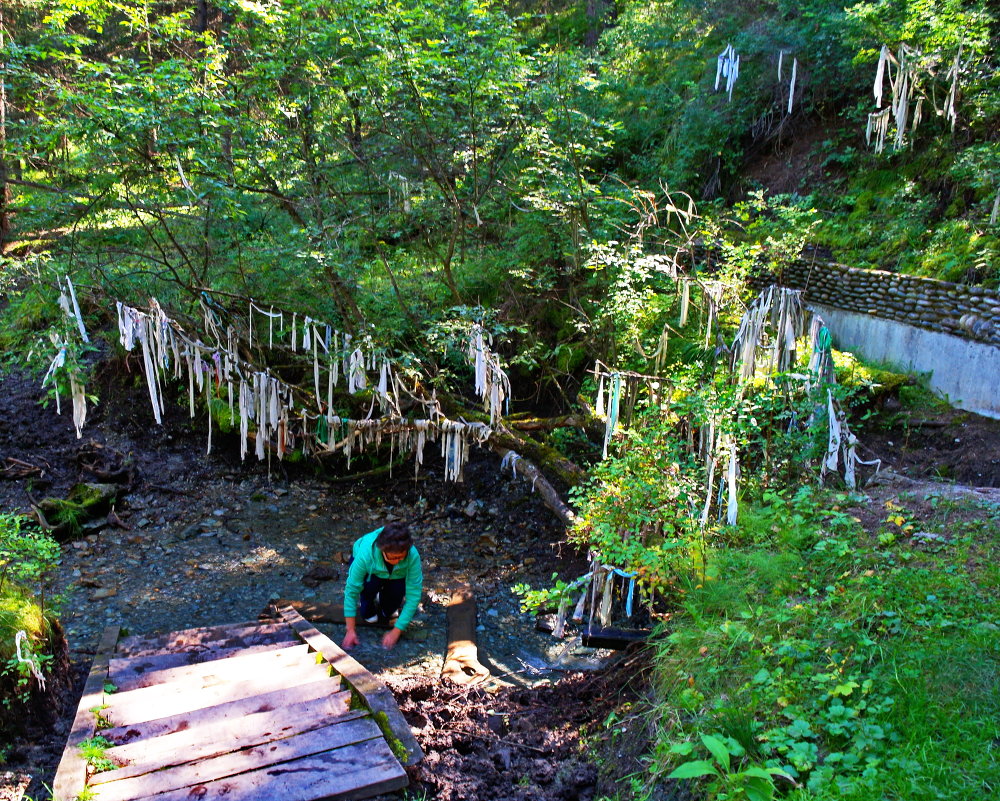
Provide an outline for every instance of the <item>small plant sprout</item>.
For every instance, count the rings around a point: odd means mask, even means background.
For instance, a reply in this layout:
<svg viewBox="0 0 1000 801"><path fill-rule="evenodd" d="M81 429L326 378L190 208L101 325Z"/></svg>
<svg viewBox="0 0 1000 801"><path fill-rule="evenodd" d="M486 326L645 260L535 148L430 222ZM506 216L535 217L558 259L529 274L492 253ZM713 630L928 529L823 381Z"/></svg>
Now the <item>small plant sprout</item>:
<svg viewBox="0 0 1000 801"><path fill-rule="evenodd" d="M709 788L721 798L755 801L770 801L774 796L776 789L774 777L781 777L792 781L791 776L780 768L759 766L753 764L743 767L734 762L734 757L741 758L745 755L744 748L730 738L703 734L700 739L712 758L708 760L692 760L679 765L668 777L672 779L687 779L712 777ZM693 752L693 743L687 742L673 746L671 750L682 757Z"/></svg>

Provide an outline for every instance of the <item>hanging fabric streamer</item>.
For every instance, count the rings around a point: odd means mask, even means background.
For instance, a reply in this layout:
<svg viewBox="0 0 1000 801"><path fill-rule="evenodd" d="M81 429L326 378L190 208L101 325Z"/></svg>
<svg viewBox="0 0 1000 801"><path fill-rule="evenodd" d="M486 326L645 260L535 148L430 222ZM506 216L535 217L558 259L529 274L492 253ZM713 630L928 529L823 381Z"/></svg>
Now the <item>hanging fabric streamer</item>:
<svg viewBox="0 0 1000 801"><path fill-rule="evenodd" d="M824 464L825 470L836 471L838 468L838 459L841 442L841 425L836 412L832 396L832 392L828 389L828 402L827 407L829 432L828 443L828 449Z"/></svg>
<svg viewBox="0 0 1000 801"><path fill-rule="evenodd" d="M730 438L729 442L730 450L729 462L727 470L728 501L727 508L727 525L735 525L737 521L738 510L737 487L738 456L736 443L734 439Z"/></svg>
<svg viewBox="0 0 1000 801"><path fill-rule="evenodd" d="M82 316L73 284L68 275L65 278L72 304L73 313L82 339L85 343L90 343L82 318Z"/></svg>
<svg viewBox="0 0 1000 801"><path fill-rule="evenodd" d="M615 372L610 375L610 387L605 435L603 446L603 454L602 458L607 459L608 447L611 441L618 419L622 388L622 381L620 373Z"/></svg>
<svg viewBox="0 0 1000 801"><path fill-rule="evenodd" d="M31 657L30 650L26 648L27 654L22 651L22 644L26 643L30 646L30 642L27 632L23 630L19 630L15 636L15 652L17 663L27 665L29 670L39 684L39 688L43 691L45 690L45 679L38 665L36 660Z"/></svg>

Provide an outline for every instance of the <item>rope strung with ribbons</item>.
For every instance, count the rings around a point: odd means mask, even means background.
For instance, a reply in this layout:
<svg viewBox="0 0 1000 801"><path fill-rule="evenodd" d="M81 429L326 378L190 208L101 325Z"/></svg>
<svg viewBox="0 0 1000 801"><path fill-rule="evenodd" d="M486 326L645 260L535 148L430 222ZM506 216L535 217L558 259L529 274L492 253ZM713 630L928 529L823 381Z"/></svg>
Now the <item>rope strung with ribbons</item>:
<svg viewBox="0 0 1000 801"><path fill-rule="evenodd" d="M291 350L312 356L312 393L284 381L265 368L260 370L237 353L238 334L230 325L222 332L222 319L203 298L206 331L213 332L214 344L187 335L179 324L168 317L153 298L149 313L119 302L117 308L120 342L127 351L141 349L143 369L155 421L161 423L164 410L163 386L166 379L187 380L190 417L195 417L195 396L203 393L206 407L221 403L228 407L230 419L239 421L241 459L246 457L252 430L255 454L261 461L270 453L266 443L271 443L280 460L299 445L306 454L342 453L350 464L353 453L389 438L392 452L415 454L415 472L422 463L425 442L440 440L447 480L460 481L472 444L483 445L493 431L489 425L445 418L435 395L421 398L407 388L391 360L374 348L369 337L359 339L305 316L300 327L296 313L292 315ZM510 393L509 381L486 342L481 327L474 325L469 335L468 357L476 372L476 388L490 410L492 421L497 422ZM348 394L354 395L369 388L368 372L378 371L368 414L361 420L339 415L334 411L334 390L343 376ZM402 416L402 397L423 407L424 417ZM251 301L251 310L279 322L278 336L282 333L283 312L265 311ZM209 414L208 452L211 452L212 422ZM267 337L272 346L276 333L272 326ZM326 372L326 394L322 394L322 371Z"/></svg>

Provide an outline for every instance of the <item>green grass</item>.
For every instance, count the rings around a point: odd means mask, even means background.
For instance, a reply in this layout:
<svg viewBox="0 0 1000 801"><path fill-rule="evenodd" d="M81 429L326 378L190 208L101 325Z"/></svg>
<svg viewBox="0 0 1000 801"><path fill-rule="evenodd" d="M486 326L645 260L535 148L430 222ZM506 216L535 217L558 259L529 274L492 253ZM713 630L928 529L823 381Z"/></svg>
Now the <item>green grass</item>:
<svg viewBox="0 0 1000 801"><path fill-rule="evenodd" d="M752 509L725 548L715 552L707 580L686 588L683 606L656 640L655 701L648 717L658 721L641 797L654 798L678 764L711 759L701 737L720 738L734 757L729 777L692 780L696 798L756 798L738 774L752 766L781 768L795 778L795 785L777 778L778 794L798 801L826 799L897 799L901 800L986 798L1000 792L1000 762L995 742L1000 738L1000 600L998 596L1000 527L996 511L938 499L928 515L889 504L882 525L866 532L851 513L869 500L844 495L823 498L807 493L790 502L773 495L770 504ZM940 540L913 538L917 531L940 535Z"/></svg>

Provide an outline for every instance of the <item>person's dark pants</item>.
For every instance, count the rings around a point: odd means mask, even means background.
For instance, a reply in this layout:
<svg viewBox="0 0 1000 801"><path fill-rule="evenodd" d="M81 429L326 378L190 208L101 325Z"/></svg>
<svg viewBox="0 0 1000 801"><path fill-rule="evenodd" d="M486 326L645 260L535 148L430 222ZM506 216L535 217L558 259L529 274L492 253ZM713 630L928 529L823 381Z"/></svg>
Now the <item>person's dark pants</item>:
<svg viewBox="0 0 1000 801"><path fill-rule="evenodd" d="M401 610L405 594L406 579L385 579L372 575L367 578L361 590L359 598L359 616L364 619L378 616L380 623L386 623L395 614Z"/></svg>

